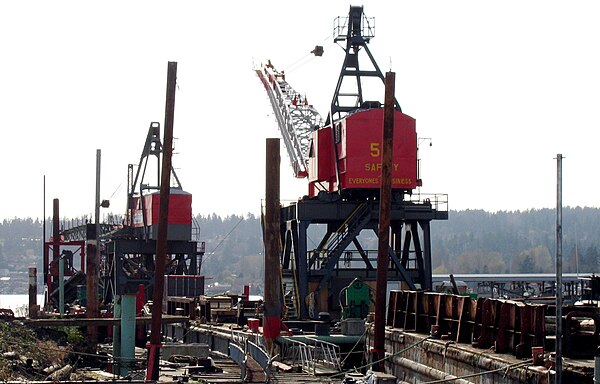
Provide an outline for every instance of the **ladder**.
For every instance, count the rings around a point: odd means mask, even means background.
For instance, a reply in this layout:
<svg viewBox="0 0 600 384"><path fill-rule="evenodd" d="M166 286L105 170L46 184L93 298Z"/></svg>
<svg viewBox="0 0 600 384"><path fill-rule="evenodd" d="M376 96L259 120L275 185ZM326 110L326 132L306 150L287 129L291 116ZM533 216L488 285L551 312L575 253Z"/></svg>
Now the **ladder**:
<svg viewBox="0 0 600 384"><path fill-rule="evenodd" d="M292 274L287 274L282 277L282 289L283 299L286 310L283 317L286 319L298 319L298 294L296 289L296 285Z"/></svg>

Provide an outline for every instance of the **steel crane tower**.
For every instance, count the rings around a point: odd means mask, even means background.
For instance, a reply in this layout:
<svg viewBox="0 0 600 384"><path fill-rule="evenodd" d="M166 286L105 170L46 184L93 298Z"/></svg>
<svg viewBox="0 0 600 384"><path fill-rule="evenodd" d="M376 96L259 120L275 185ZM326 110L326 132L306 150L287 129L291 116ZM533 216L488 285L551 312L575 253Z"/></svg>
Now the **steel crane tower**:
<svg viewBox="0 0 600 384"><path fill-rule="evenodd" d="M310 193L294 203L281 208L280 236L283 247L280 259L288 318L313 319L319 311L328 311L335 316L341 311L338 295L356 277L374 287L377 251L367 249L377 235L379 222L379 198L383 117L384 77L367 46L374 36L374 19L365 17L362 7L351 6L347 17L337 17L334 27L334 40L344 48L345 56L325 124L314 109L306 104L310 119L291 119L291 112L305 101L286 81L284 71L276 71L270 61L256 71L268 94L297 177L307 176ZM447 195L425 195L414 191L423 184L418 169L417 149L418 143L414 119L402 112L398 101L394 100L394 143L388 281L397 282L405 288L427 290L432 289L430 224L432 220L447 220ZM381 88L375 99L366 96L373 83ZM309 241L317 235L321 238L310 248ZM364 53L371 64L362 65Z"/></svg>

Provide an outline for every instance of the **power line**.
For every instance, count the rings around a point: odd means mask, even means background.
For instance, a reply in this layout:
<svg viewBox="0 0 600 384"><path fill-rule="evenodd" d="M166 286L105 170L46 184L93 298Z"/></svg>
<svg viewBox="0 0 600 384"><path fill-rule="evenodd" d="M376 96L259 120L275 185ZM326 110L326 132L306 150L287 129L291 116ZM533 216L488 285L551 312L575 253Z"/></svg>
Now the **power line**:
<svg viewBox="0 0 600 384"><path fill-rule="evenodd" d="M244 219L243 215L240 220L238 222L226 235L217 245L213 250L206 255L205 259L214 254L214 253L234 230L235 230Z"/></svg>

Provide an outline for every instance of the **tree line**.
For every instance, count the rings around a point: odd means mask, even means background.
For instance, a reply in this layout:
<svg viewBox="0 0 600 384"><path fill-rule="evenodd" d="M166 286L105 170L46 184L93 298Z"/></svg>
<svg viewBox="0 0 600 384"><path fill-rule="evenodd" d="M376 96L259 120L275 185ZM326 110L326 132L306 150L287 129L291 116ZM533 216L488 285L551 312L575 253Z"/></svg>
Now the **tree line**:
<svg viewBox="0 0 600 384"><path fill-rule="evenodd" d="M434 273L550 273L554 271L556 247L556 215L554 209L534 209L523 211L511 211L489 212L478 210L450 211L448 221L435 221L431 223L432 255L432 265ZM263 265L262 261L263 245L260 217L253 214L221 216L213 213L208 215L196 215L193 222L200 229L198 239L206 243L206 254L203 261L202 273L210 277L206 284L217 283L237 291L245 284L262 285ZM567 207L563 209L563 272L597 272L600 268L600 208ZM42 221L35 219L12 218L0 221L0 269L21 270L26 271L29 266L41 268L42 250ZM47 225L48 237L52 225ZM377 242L368 239L369 244Z"/></svg>
<svg viewBox="0 0 600 384"><path fill-rule="evenodd" d="M555 271L556 239L556 211L552 209L535 209L523 211L503 211L492 213L480 210L450 211L448 221L432 223L432 262L435 273L550 273ZM600 208L562 208L563 272L596 272L600 265L600 255L598 251L600 242Z"/></svg>

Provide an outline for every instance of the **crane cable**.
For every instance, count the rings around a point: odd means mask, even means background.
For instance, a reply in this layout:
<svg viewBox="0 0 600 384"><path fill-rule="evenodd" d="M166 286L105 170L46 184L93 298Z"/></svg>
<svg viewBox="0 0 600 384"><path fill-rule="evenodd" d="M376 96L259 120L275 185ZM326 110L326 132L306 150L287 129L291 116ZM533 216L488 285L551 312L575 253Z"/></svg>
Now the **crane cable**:
<svg viewBox="0 0 600 384"><path fill-rule="evenodd" d="M235 225L217 245L215 248L204 257L204 262L209 256L214 255L214 253L221 245L227 238L241 223L244 219L243 215L238 222Z"/></svg>
<svg viewBox="0 0 600 384"><path fill-rule="evenodd" d="M123 178L112 194L110 195L109 200L111 200L116 194L120 192L123 186L123 185L127 178L125 178L127 177Z"/></svg>
<svg viewBox="0 0 600 384"><path fill-rule="evenodd" d="M286 72L290 73L300 68L311 61L317 57L313 54L313 50L300 58L294 62L290 65L284 67ZM333 37L329 35L323 39L317 46L320 45L329 47L333 45L333 41L327 42L329 40ZM308 56L308 60L306 60L307 58Z"/></svg>

